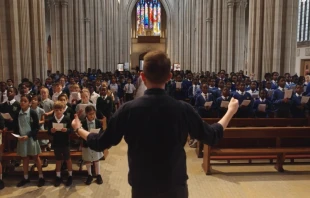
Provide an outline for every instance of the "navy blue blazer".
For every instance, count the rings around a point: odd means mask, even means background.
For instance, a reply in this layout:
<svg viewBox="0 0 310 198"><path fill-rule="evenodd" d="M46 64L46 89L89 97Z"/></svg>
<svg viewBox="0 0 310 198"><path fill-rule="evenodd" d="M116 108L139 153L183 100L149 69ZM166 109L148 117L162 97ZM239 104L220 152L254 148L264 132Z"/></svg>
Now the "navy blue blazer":
<svg viewBox="0 0 310 198"><path fill-rule="evenodd" d="M255 114L256 117L268 117L268 113L272 112L273 106L272 108L272 104L270 100L266 98L264 101L261 101L259 97L258 99L255 100L253 104L253 110ZM259 112L258 109L259 104L266 104L266 112Z"/></svg>
<svg viewBox="0 0 310 198"><path fill-rule="evenodd" d="M291 99L288 103L284 103L283 101L285 92L278 89L274 89L276 90L273 93L272 98L272 102L274 106L276 112L277 111L289 111L290 109L291 103L292 103Z"/></svg>
<svg viewBox="0 0 310 198"><path fill-rule="evenodd" d="M198 109L199 107L203 107L204 108L205 101L206 102L210 102L212 101L213 103L211 107L211 108L215 108L215 104L213 95L212 94L208 94L208 96L206 100L204 98L202 95L202 93L200 93L199 95L198 93L195 104L195 108Z"/></svg>
<svg viewBox="0 0 310 198"><path fill-rule="evenodd" d="M293 118L304 118L305 116L305 105L303 109L300 109L297 107L302 105L301 103L302 95L298 96L294 93L291 100L292 102L292 104L290 110Z"/></svg>

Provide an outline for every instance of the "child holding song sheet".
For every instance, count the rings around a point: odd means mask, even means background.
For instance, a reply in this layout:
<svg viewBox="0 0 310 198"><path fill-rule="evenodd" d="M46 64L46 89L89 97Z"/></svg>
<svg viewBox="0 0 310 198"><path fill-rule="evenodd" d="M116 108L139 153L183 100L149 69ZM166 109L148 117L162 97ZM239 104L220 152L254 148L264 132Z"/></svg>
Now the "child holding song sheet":
<svg viewBox="0 0 310 198"><path fill-rule="evenodd" d="M97 184L101 184L103 183L102 178L100 174L100 167L99 160L103 157L103 153L101 152L97 152L89 148L86 141L84 140L83 139L82 158L85 162L88 173L88 177L85 183L86 185L90 185L93 179L91 168L91 163L94 162L96 176L96 180ZM97 119L96 118L96 110L94 106L90 105L89 105L85 108L86 118L82 123L82 127L86 130L91 132L92 133L102 133L102 123Z"/></svg>
<svg viewBox="0 0 310 198"><path fill-rule="evenodd" d="M49 120L48 125L48 133L53 136L53 140L52 147L53 147L56 161L56 177L54 185L55 187L59 186L62 182L61 173L60 171L61 165L62 160L66 160L69 176L66 183L66 186L71 186L72 184L72 162L70 156L69 138L71 131L71 122L70 118L64 115L65 108L66 106L63 102L57 101L54 104L54 116Z"/></svg>

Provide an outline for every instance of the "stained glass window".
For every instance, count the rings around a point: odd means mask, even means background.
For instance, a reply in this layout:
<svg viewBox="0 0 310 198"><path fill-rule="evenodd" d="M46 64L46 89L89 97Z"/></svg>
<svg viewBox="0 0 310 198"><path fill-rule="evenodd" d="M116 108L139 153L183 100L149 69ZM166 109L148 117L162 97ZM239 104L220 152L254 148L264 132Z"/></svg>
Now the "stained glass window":
<svg viewBox="0 0 310 198"><path fill-rule="evenodd" d="M137 2L136 9L136 16L137 22L136 20L137 28L137 36L146 36L148 31L152 36L160 36L161 28L161 4L159 0L141 0Z"/></svg>

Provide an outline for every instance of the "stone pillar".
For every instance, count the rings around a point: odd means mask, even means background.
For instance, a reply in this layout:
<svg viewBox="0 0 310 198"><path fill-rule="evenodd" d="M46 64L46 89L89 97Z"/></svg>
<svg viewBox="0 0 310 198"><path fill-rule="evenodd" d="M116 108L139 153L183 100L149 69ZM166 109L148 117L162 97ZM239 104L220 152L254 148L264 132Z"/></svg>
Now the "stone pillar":
<svg viewBox="0 0 310 198"><path fill-rule="evenodd" d="M276 71L274 70L273 69L273 59L274 39L274 20L275 12L274 14L275 6L275 1L273 1L265 0L264 4L265 4L264 14L264 18L263 41L263 45L262 54L263 52L262 59L262 75L264 75L264 73L269 72Z"/></svg>
<svg viewBox="0 0 310 198"><path fill-rule="evenodd" d="M88 0L84 0L85 12L85 39L86 37L85 44L85 65L84 67L87 72L87 68L90 68L90 49L91 40L90 31L90 1ZM92 22L94 22L93 20Z"/></svg>
<svg viewBox="0 0 310 198"><path fill-rule="evenodd" d="M221 38L222 42L221 53L221 69L227 70L227 52L228 34L228 11L227 0L222 0L222 6L223 4L222 13L222 33Z"/></svg>
<svg viewBox="0 0 310 198"><path fill-rule="evenodd" d="M79 36L79 52L78 57L79 55L79 61L80 65L79 70L80 72L84 72L86 68L85 63L85 22L84 7L83 0L78 0L78 18Z"/></svg>
<svg viewBox="0 0 310 198"><path fill-rule="evenodd" d="M201 71L206 71L207 69L207 47L208 49L207 42L207 34L206 36L207 30L207 1L202 1L202 44L201 48L202 52L202 60L201 65L202 63Z"/></svg>
<svg viewBox="0 0 310 198"><path fill-rule="evenodd" d="M75 22L74 17L75 2L74 0L70 0L69 2L68 0L68 69L75 69L76 65L75 46L75 41L74 41L76 33L75 30L74 26ZM68 71L67 72L64 68L64 72L67 73Z"/></svg>
<svg viewBox="0 0 310 198"><path fill-rule="evenodd" d="M283 22L283 6L284 0L275 0L275 8L273 11L275 17L274 20L274 27L273 32L274 36L273 51L273 58L272 71L277 71L282 73L284 72L280 70L281 64L281 56L285 50L285 46L283 45L284 43L282 42Z"/></svg>
<svg viewBox="0 0 310 198"><path fill-rule="evenodd" d="M228 8L228 32L227 53L227 72L231 72L234 71L234 59L233 55L234 41L234 3L236 3L232 0L228 0L227 2Z"/></svg>
<svg viewBox="0 0 310 198"><path fill-rule="evenodd" d="M43 81L46 78L47 74L48 67L47 62L47 46L46 33L46 29L45 10L46 10L45 6L45 2L43 1L38 0L37 3L38 7L37 8L38 13L39 13L38 19L39 29L38 27L39 45L39 54L35 54L39 57L38 67L36 67L36 70L39 70L39 75Z"/></svg>
<svg viewBox="0 0 310 198"><path fill-rule="evenodd" d="M206 21L207 27L207 33L206 31L207 37L206 41L207 45L206 66L206 71L211 71L212 51L212 32L212 23L213 21L211 13L212 13L212 0L209 0L207 4L207 17Z"/></svg>
<svg viewBox="0 0 310 198"><path fill-rule="evenodd" d="M61 66L60 71L66 73L68 70L68 50L69 52L68 43L68 2L67 0L63 0L59 3L61 3L61 23L62 29L61 27L62 33L62 48L61 53L62 51L61 62L62 63Z"/></svg>
<svg viewBox="0 0 310 198"><path fill-rule="evenodd" d="M212 30L212 57L211 70L212 72L216 71L217 67L218 67L217 62L217 39L217 23L219 22L217 18L218 14L218 1L216 0L214 1L213 2L213 13Z"/></svg>

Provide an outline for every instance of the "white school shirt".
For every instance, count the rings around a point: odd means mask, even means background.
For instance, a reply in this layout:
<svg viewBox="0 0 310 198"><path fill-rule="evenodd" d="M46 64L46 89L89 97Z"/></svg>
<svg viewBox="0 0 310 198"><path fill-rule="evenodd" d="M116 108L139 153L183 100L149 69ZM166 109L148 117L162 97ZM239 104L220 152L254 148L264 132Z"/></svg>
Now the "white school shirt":
<svg viewBox="0 0 310 198"><path fill-rule="evenodd" d="M91 94L90 99L93 103L94 104L96 104L98 97L100 97L99 93L98 95L95 91Z"/></svg>
<svg viewBox="0 0 310 198"><path fill-rule="evenodd" d="M124 88L125 92L128 94L132 94L136 89L134 85L133 84L129 84L127 83Z"/></svg>

